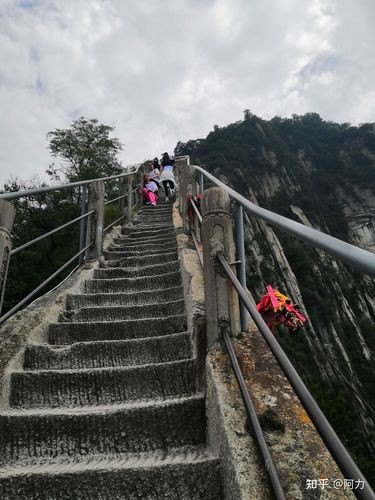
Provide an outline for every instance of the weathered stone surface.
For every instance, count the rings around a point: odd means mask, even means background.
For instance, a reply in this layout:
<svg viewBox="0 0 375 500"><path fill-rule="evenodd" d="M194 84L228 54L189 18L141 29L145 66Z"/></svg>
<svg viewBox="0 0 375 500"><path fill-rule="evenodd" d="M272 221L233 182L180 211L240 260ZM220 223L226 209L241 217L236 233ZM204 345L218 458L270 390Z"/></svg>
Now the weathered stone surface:
<svg viewBox="0 0 375 500"><path fill-rule="evenodd" d="M174 271L154 276L150 280L150 276L134 277L129 278L107 279L103 278L96 280L94 279L87 282L84 290L88 293L104 293L127 292L138 292L150 290L157 290L161 287L166 287L168 288L181 285L181 277L179 271Z"/></svg>
<svg viewBox="0 0 375 500"><path fill-rule="evenodd" d="M160 283L160 289L143 291L136 294L132 292L123 293L83 294L71 294L67 295L66 310L74 310L85 307L125 306L136 305L146 305L157 301L162 303L174 298L175 300L179 299L183 299L183 288L180 286L165 288Z"/></svg>
<svg viewBox="0 0 375 500"><path fill-rule="evenodd" d="M109 368L89 369L72 369L37 371L21 371L12 373L10 383L10 407L15 408L38 408L75 407L93 405L105 405L127 403L127 402L192 396L196 391L196 362L192 359L145 365Z"/></svg>
<svg viewBox="0 0 375 500"><path fill-rule="evenodd" d="M0 464L0 497L6 499L136 499L220 500L221 496L221 478L219 462L206 448L205 398L202 389L202 363L197 356L197 330L187 330L187 319L174 229L170 206L143 210L143 223L128 226L124 231L125 236L119 237L119 228L114 229L112 237L106 237L104 244L105 257L112 259L101 262L94 279L91 271L85 284L81 281L68 294L66 289L59 299L59 306L44 320L43 328L36 328L32 321L22 323L22 335L7 353L8 359L18 353L9 367L4 386L3 408L0 414ZM21 343L31 341L25 348ZM119 244L112 243L115 237ZM48 308L47 300L42 303Z"/></svg>
<svg viewBox="0 0 375 500"><path fill-rule="evenodd" d="M110 368L122 366L130 366L154 363L161 363L176 360L192 358L192 346L189 334L185 332L155 337L138 338L130 340L111 340L105 341L79 342L66 346L54 346L46 344L30 345L26 347L24 358L24 370L31 370L104 368Z"/></svg>
<svg viewBox="0 0 375 500"><path fill-rule="evenodd" d="M36 471L22 467L0 479L0 497L4 500L138 500L219 500L221 496L220 464L218 460L200 451L183 449L167 455L163 453L156 454L138 455L133 458L122 459L117 457L112 460L92 460L75 465L43 466Z"/></svg>
<svg viewBox="0 0 375 500"><path fill-rule="evenodd" d="M161 318L169 314L177 315L184 313L184 300L180 299L180 300L165 302L159 305L157 297L154 297L152 303L146 306L145 304L128 306L114 306L101 308L97 307L82 307L78 312L70 311L65 311L61 316L62 321L86 322L95 321L120 321L128 319L134 319Z"/></svg>
<svg viewBox="0 0 375 500"><path fill-rule="evenodd" d="M9 411L0 415L0 427L3 431L0 437L0 465L22 463L31 465L47 463L51 460L66 461L71 457L94 455L140 453L148 451L162 450L167 453L169 448L198 445L205 443L205 417L204 398L198 395L190 398L166 401L158 403L153 402L128 405L92 406L79 409L61 409Z"/></svg>
<svg viewBox="0 0 375 500"><path fill-rule="evenodd" d="M143 268L130 268L114 267L110 267L95 269L94 274L94 279L104 279L125 278L130 277L134 278L141 277L163 276L172 272L179 271L180 267L178 260L168 263L168 269L169 273L165 273L165 264L157 264L146 266L141 267Z"/></svg>
<svg viewBox="0 0 375 500"><path fill-rule="evenodd" d="M144 319L106 322L74 323L51 323L49 327L48 336L48 342L55 345L60 345L71 344L77 342L90 342L94 341L131 339L145 337L153 337L186 331L187 328L186 317L183 313L175 316L169 316L159 319L156 323L153 318Z"/></svg>

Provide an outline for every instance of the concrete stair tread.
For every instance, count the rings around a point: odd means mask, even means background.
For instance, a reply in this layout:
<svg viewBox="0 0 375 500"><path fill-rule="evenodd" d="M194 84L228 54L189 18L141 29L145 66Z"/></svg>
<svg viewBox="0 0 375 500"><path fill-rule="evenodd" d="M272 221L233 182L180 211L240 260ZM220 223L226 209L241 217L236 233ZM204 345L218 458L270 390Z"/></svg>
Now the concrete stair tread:
<svg viewBox="0 0 375 500"><path fill-rule="evenodd" d="M151 250L128 250L127 248L114 250L115 249L109 249L103 253L107 260L117 260L129 258L159 257L171 256L175 255L177 251L177 246L173 244L173 247L168 247L165 249L158 249L154 248Z"/></svg>
<svg viewBox="0 0 375 500"><path fill-rule="evenodd" d="M155 264L147 266L143 266L142 269L136 268L129 268L117 267L113 266L109 267L105 266L94 270L94 279L109 279L139 277L152 277L156 275L162 276L165 269L165 263L161 264ZM177 260L172 263L167 264L170 271L171 269L175 272L179 271L179 261Z"/></svg>
<svg viewBox="0 0 375 500"><path fill-rule="evenodd" d="M123 261L123 265L127 264L128 265L135 261L137 266L154 262L156 264L159 262L171 262L178 259L177 248L175 250L156 253L152 252L144 254L126 255L126 252L112 252L108 251L104 252L104 254L107 260L119 260Z"/></svg>
<svg viewBox="0 0 375 500"><path fill-rule="evenodd" d="M5 477L14 476L25 476L25 474L54 474L77 473L88 470L98 471L107 470L117 471L121 469L143 469L166 466L168 465L200 464L204 462L217 462L218 460L205 445L198 445L194 446L186 446L179 448L170 448L167 453L161 450L139 453L129 453L105 455L101 454L90 455L75 457L69 457L69 459L51 460L47 463L37 463L28 466L26 471L24 464L15 463L8 466L3 466L0 470L0 479Z"/></svg>
<svg viewBox="0 0 375 500"><path fill-rule="evenodd" d="M156 296L161 303L170 296L183 298L183 289L182 284L178 286L159 288L152 290L129 292L89 293L71 294L67 294L66 305L66 310L72 310L87 306L93 307L114 306L124 305L123 306L152 303Z"/></svg>
<svg viewBox="0 0 375 500"><path fill-rule="evenodd" d="M103 368L20 371L12 371L10 386L11 390L10 401L11 408L43 408L93 406L97 407L106 404L118 404L133 401L158 401L178 397L185 397L192 396L197 390L197 377L196 360L193 358L182 360L132 366Z"/></svg>
<svg viewBox="0 0 375 500"><path fill-rule="evenodd" d="M158 255L162 255L166 253L173 253L177 251L177 244L173 243L172 244L161 247L152 246L151 248L143 248L139 247L135 248L130 248L126 245L118 246L110 246L104 253L105 258L109 260L116 260L112 257L120 256L119 258L124 255L125 256L137 256Z"/></svg>
<svg viewBox="0 0 375 500"><path fill-rule="evenodd" d="M181 276L179 270L168 272L161 274L149 275L138 277L130 277L94 278L85 282L85 289L86 293L101 293L101 288L104 287L103 293L116 293L110 291L115 289L118 294L120 287L120 291L130 290L132 293L136 290L140 291L149 290L155 290L160 289L160 284L164 284L164 287L169 285L169 287L182 285ZM157 266L156 270L159 274L160 269ZM98 290L98 292L94 292L93 290Z"/></svg>
<svg viewBox="0 0 375 500"><path fill-rule="evenodd" d="M125 412L134 410L156 408L162 409L172 405L182 405L186 402L204 401L204 394L198 392L191 396L179 398L176 397L157 400L134 401L118 404L110 404L91 406L72 407L60 408L35 408L17 409L9 408L0 410L0 418L5 417L15 417L23 418L39 416L41 417L50 416L63 416L106 415L121 412Z"/></svg>
<svg viewBox="0 0 375 500"><path fill-rule="evenodd" d="M106 340L118 340L151 337L150 333L153 332L155 336L167 335L184 331L186 330L186 318L185 314L171 315L155 320L155 318L114 321L95 321L90 323L78 322L67 322L51 323L49 328L48 339L50 344L71 344L84 339L85 341ZM62 338L71 341L67 341L62 342Z"/></svg>
<svg viewBox="0 0 375 500"><path fill-rule="evenodd" d="M167 335L141 338L137 339L112 340L77 342L72 344L53 345L49 344L33 344L26 346L24 361L24 370L30 371L39 370L96 368L109 368L119 366L137 366L149 363L157 364L176 360L192 358L192 346L189 332L179 332Z"/></svg>
<svg viewBox="0 0 375 500"><path fill-rule="evenodd" d="M176 234L172 234L166 237L161 240L141 241L137 242L137 243L130 239L126 236L118 236L113 239L113 245L126 245L131 248L136 247L155 246L162 245L166 245L177 242L176 238Z"/></svg>
<svg viewBox="0 0 375 500"><path fill-rule="evenodd" d="M172 366L184 363L187 361L196 361L196 358L185 358L187 359L176 360L157 363L146 363L137 365L110 367L81 368L67 369L52 369L46 370L42 369L34 370L20 369L16 370L12 370L11 374L23 374L28 375L37 374L41 375L45 373L51 374L53 373L60 374L71 374L103 372L112 372L131 371L141 369L154 368L152 367L163 365L168 366Z"/></svg>
<svg viewBox="0 0 375 500"><path fill-rule="evenodd" d="M167 241L151 243L144 243L140 242L139 244L130 244L126 240L119 243L113 242L108 248L108 250L112 251L121 249L126 250L134 250L149 251L153 249L158 249L163 250L170 247L177 248L177 242L175 236Z"/></svg>
<svg viewBox="0 0 375 500"><path fill-rule="evenodd" d="M91 322L97 320L101 320L118 321L128 319L156 319L162 317L169 312L174 311L176 314L185 312L185 303L183 299L164 301L164 303L159 303L155 298L156 302L146 304L126 306L106 306L105 308L97 307L82 307L77 311L69 311L65 310L60 316L63 321L69 321L70 318L79 322Z"/></svg>
<svg viewBox="0 0 375 500"><path fill-rule="evenodd" d="M0 425L3 431L0 437L0 466L22 461L25 465L35 462L46 462L57 457L70 457L75 455L123 453L137 453L158 450L166 450L176 447L202 445L206 440L205 402L203 394L160 401L149 401L116 405L106 405L90 407L30 409L20 410L10 409L0 414Z"/></svg>
<svg viewBox="0 0 375 500"><path fill-rule="evenodd" d="M146 359L150 363L158 364L175 360L192 358L192 344L188 332L179 332L174 334L136 339L79 342L67 345L33 344L26 347L24 362L24 371L43 370L97 368L110 368L118 366L140 366L146 364Z"/></svg>

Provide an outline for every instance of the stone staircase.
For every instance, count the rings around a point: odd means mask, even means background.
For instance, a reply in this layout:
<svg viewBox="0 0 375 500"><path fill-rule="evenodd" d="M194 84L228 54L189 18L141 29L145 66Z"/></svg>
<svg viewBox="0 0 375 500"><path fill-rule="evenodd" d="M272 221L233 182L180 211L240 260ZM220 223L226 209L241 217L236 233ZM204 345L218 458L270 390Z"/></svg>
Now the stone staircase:
<svg viewBox="0 0 375 500"><path fill-rule="evenodd" d="M133 227L126 227L105 254L106 261L86 283L84 295L68 295L65 310L59 321L49 326L48 343L26 346L22 370L10 373L9 409L0 413L0 499L5 500L40 500L187 499L218 500L222 498L219 460L212 456L206 445L205 394L199 382L198 364L187 327L183 293L171 205L164 204L156 207L144 207Z"/></svg>

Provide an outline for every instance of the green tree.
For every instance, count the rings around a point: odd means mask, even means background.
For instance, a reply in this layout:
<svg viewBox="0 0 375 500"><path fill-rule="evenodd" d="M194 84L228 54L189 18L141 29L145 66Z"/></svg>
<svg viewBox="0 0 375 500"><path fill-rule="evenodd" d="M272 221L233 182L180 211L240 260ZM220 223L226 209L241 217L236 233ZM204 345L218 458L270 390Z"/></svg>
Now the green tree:
<svg viewBox="0 0 375 500"><path fill-rule="evenodd" d="M123 145L118 138L110 137L110 133L114 130L113 126L106 125L99 123L97 119L87 119L82 117L73 121L69 129L56 129L47 133L47 138L49 141L49 149L53 157L57 157L63 159L63 164L57 169L53 163L46 172L57 180L61 180L61 175L70 182L88 179L114 175L122 172L121 163L118 159L118 153L123 149Z"/></svg>

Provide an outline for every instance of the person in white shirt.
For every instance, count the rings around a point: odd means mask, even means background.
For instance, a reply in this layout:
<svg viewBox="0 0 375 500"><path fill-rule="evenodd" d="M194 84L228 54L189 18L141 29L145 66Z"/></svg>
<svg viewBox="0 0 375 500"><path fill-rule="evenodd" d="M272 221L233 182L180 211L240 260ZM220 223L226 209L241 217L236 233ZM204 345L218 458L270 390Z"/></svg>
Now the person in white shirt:
<svg viewBox="0 0 375 500"><path fill-rule="evenodd" d="M169 201L169 198L173 197L175 192L175 179L173 171L174 171L174 161L169 157L168 153L164 153L162 159L162 163L161 161L162 166L160 178L164 188L166 199L166 201Z"/></svg>

